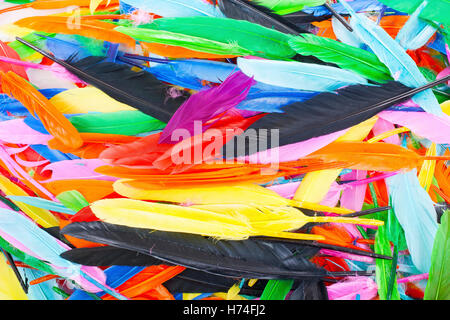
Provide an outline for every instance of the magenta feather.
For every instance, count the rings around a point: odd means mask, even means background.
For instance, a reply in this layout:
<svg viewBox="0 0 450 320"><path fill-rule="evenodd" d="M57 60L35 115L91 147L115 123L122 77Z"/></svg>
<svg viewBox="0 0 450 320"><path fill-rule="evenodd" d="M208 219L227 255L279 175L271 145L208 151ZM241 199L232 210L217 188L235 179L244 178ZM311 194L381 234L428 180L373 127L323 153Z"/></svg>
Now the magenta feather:
<svg viewBox="0 0 450 320"><path fill-rule="evenodd" d="M327 287L329 299L332 300L370 300L377 296L377 286L375 282L369 277L349 277L343 282L333 284Z"/></svg>
<svg viewBox="0 0 450 320"><path fill-rule="evenodd" d="M193 95L186 101L181 106L172 117L163 131L160 138L159 143L171 143L173 144L179 141L171 141L171 136L174 131L178 129L185 129L192 135L199 134L202 132L194 132L194 122L199 121L203 126L203 132L209 127L204 125L206 122L236 106L246 98L251 86L255 83L253 79L248 77L241 72L236 72L230 76L219 86L200 91Z"/></svg>

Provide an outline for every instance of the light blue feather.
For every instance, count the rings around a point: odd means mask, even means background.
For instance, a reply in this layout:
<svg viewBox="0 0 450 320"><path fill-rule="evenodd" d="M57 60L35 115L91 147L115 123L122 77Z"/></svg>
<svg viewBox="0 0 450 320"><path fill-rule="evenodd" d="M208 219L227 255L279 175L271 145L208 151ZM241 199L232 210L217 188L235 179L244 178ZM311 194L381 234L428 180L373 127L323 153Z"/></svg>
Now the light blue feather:
<svg viewBox="0 0 450 320"><path fill-rule="evenodd" d="M435 236L438 228L436 212L434 208L433 203L426 191L421 186L417 178L417 174L416 169L406 173L401 173L386 179L389 193L395 214L404 231L407 244L414 266L422 273L427 273L431 265L431 255Z"/></svg>
<svg viewBox="0 0 450 320"><path fill-rule="evenodd" d="M219 9L211 4L201 0L122 0L122 6L129 12L134 10L132 9L138 9L165 17L185 17L200 16L221 17L225 17Z"/></svg>
<svg viewBox="0 0 450 320"><path fill-rule="evenodd" d="M63 205L59 203L44 199L38 197L24 196L8 196L7 198L11 200L20 202L36 207L61 213L72 215L76 214L76 212L72 210L67 208Z"/></svg>
<svg viewBox="0 0 450 320"><path fill-rule="evenodd" d="M382 8L383 4L376 0L355 0L348 2L351 6L356 12L371 11L378 11ZM308 7L301 10L306 13L316 15L314 16L331 15L330 11L324 6L318 6L314 7ZM340 14L349 14L348 10L339 3L331 3L330 6Z"/></svg>
<svg viewBox="0 0 450 320"><path fill-rule="evenodd" d="M333 17L332 20L332 25L333 31L336 36L338 40L346 44L359 48L363 48L365 47L365 43L361 40L355 32L350 32L337 18Z"/></svg>
<svg viewBox="0 0 450 320"><path fill-rule="evenodd" d="M363 14L356 14L354 10L350 7L346 1L339 0L342 5L349 11L352 17L351 21L351 25L360 38L366 43L377 56L389 69L393 78L407 86L414 87L419 87L428 83L411 57L406 53L404 49L381 28ZM413 101L420 105L424 110L437 116L446 116L443 112L436 98L431 90L427 90L414 96Z"/></svg>
<svg viewBox="0 0 450 320"><path fill-rule="evenodd" d="M325 91L333 91L345 86L359 84L367 84L367 80L356 74L349 71L332 67L314 64L295 62L238 58L238 66L247 76L252 77L257 81L272 85L300 90L324 92Z"/></svg>
<svg viewBox="0 0 450 320"><path fill-rule="evenodd" d="M414 50L418 49L426 44L435 33L438 30L426 22L418 17L422 11L428 3L428 1L424 1L415 11L410 17L403 27L400 30L395 40L406 50Z"/></svg>
<svg viewBox="0 0 450 320"><path fill-rule="evenodd" d="M50 300L65 300L62 296L53 291L52 287L57 286L56 279L52 279L41 283L33 285L29 285L27 295L29 300L37 300L41 301ZM47 274L39 270L32 269L28 268L19 268L19 271L24 279L27 279L29 282L47 275Z"/></svg>

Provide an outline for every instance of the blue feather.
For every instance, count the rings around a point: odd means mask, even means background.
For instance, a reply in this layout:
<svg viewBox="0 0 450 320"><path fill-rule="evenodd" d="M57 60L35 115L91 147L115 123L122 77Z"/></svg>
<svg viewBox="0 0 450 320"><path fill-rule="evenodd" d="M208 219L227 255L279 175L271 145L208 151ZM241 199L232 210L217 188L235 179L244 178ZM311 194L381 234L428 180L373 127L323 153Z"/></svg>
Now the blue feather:
<svg viewBox="0 0 450 320"><path fill-rule="evenodd" d="M27 109L16 99L12 98L5 94L0 94L0 114L5 116L7 111L12 114L16 116L29 116L31 115ZM39 91L48 99L50 99L56 95L66 90L67 89L44 89Z"/></svg>
<svg viewBox="0 0 450 320"><path fill-rule="evenodd" d="M351 25L360 38L366 43L377 56L389 69L393 78L407 86L412 87L419 87L427 84L427 82L415 63L400 45L394 40L379 26L362 14L356 14L354 10L345 1L339 0L342 5L347 8L352 17L351 21ZM443 112L436 98L431 90L427 90L414 96L413 101L420 105L424 110L437 116L446 116Z"/></svg>
<svg viewBox="0 0 450 320"><path fill-rule="evenodd" d="M357 12L370 11L377 11L382 8L383 4L376 0L354 0L349 2L350 6ZM302 11L309 14L313 14L314 16L331 15L330 11L324 6L318 6L314 7L308 7L303 9ZM338 3L332 3L330 6L340 14L349 14L348 10Z"/></svg>
<svg viewBox="0 0 450 320"><path fill-rule="evenodd" d="M140 272L146 268L143 267L119 266L113 266L108 268L104 271L106 275L106 284L112 288L116 288L118 287L136 275ZM79 289L74 291L68 300L95 300L88 294L82 290ZM103 296L106 293L103 291L95 294L99 297Z"/></svg>
<svg viewBox="0 0 450 320"><path fill-rule="evenodd" d="M438 228L436 212L434 208L433 203L426 191L421 187L417 178L416 170L405 173L401 173L386 179L387 184L393 207L396 216L404 231L408 249L411 255L414 266L422 273L427 273L431 265L431 256L434 239Z"/></svg>
<svg viewBox="0 0 450 320"><path fill-rule="evenodd" d="M237 62L240 69L249 77L253 77L256 81L276 86L300 90L321 92L326 91L333 91L345 86L357 84L367 84L367 80L352 72L345 70L332 67L314 64L295 62L238 58Z"/></svg>
<svg viewBox="0 0 450 320"><path fill-rule="evenodd" d="M27 295L30 300L37 300L41 301L46 300L63 300L62 296L53 291L52 287L57 286L56 279L52 279L41 283L29 286ZM24 279L27 279L31 281L42 277L47 275L47 274L39 270L32 269L28 268L19 268L19 271Z"/></svg>
<svg viewBox="0 0 450 320"><path fill-rule="evenodd" d="M72 58L74 62L90 56L105 56L111 43L76 35L58 35L54 37L49 37L41 35L41 36L46 38L46 46L49 51L52 52L55 57L62 60L66 60Z"/></svg>
<svg viewBox="0 0 450 320"><path fill-rule="evenodd" d="M74 155L67 153L63 153L57 150L54 150L47 147L49 146L43 145L30 145L30 148L39 154L44 158L48 160L53 163L54 162L62 161L67 160L71 160L80 159L80 158Z"/></svg>
<svg viewBox="0 0 450 320"><path fill-rule="evenodd" d="M121 13L130 13L138 9L165 17L184 17L201 16L220 17L225 18L222 12L216 7L202 0L123 0L121 3Z"/></svg>
<svg viewBox="0 0 450 320"><path fill-rule="evenodd" d="M76 214L76 212L72 210L67 208L63 205L59 203L44 199L38 197L24 196L8 196L7 198L11 199L11 200L20 202L36 207L53 211L66 214L72 215Z"/></svg>
<svg viewBox="0 0 450 320"><path fill-rule="evenodd" d="M424 1L415 11L401 29L396 37L396 41L406 50L414 50L418 49L426 44L432 36L436 33L437 29L430 25L426 22L418 17L423 9L427 6L428 2Z"/></svg>

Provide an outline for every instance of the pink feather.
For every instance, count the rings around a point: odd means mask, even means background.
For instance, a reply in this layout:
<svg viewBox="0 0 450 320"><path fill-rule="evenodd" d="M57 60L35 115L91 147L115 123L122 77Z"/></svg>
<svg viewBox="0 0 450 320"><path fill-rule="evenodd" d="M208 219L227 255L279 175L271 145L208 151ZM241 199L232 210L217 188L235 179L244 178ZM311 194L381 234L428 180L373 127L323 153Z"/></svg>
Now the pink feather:
<svg viewBox="0 0 450 320"><path fill-rule="evenodd" d="M376 297L378 289L376 283L369 277L349 277L343 282L333 284L327 287L329 299L332 300L356 300L359 294L359 300L370 300Z"/></svg>
<svg viewBox="0 0 450 320"><path fill-rule="evenodd" d="M23 119L14 119L0 122L0 140L7 143L16 144L25 144L29 145L42 144L47 144L48 141L53 138L51 135L41 133L33 129L26 124Z"/></svg>
<svg viewBox="0 0 450 320"><path fill-rule="evenodd" d="M373 132L375 136L379 135L385 132L395 129L395 126L391 123L387 121L382 118L379 118L375 124L373 128ZM383 141L387 143L399 145L400 144L400 140L397 134L389 137L382 140Z"/></svg>

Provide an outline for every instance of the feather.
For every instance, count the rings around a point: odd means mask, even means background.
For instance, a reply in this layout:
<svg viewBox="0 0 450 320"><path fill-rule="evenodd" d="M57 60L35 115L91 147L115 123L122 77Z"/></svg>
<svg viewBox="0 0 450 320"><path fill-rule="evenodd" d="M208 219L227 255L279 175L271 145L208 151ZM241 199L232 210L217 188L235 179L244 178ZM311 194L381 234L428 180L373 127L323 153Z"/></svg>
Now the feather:
<svg viewBox="0 0 450 320"><path fill-rule="evenodd" d="M174 114L163 131L158 143L174 143L178 141L173 141L171 136L175 130L187 130L190 135L196 135L201 133L195 131L195 123L201 123L203 133L209 126L205 123L221 114L230 110L245 99L253 83L252 79L239 72L227 78L220 86L201 91L191 96Z"/></svg>
<svg viewBox="0 0 450 320"><path fill-rule="evenodd" d="M111 97L121 102L132 106L138 108L143 112L148 114L156 119L167 122L180 105L186 98L185 94L181 94L175 98L165 97L170 87L164 84L149 73L143 72L134 72L127 66L109 62L103 62L105 58L99 57L89 57L74 63L70 61L63 61L54 58L47 53L27 43L27 45L31 47L48 58L61 65L88 83L99 88ZM110 75L114 71L114 76Z"/></svg>
<svg viewBox="0 0 450 320"><path fill-rule="evenodd" d="M353 32L350 32L345 26L334 17L331 19L332 23L333 32L336 36L337 40L338 40L345 44L352 46L356 48L361 48L361 50L364 46L364 42Z"/></svg>
<svg viewBox="0 0 450 320"><path fill-rule="evenodd" d="M425 19L431 21L437 21L446 24L450 24L450 20L446 12L450 11L450 5L447 1L443 0L429 0L424 8L419 15L420 18ZM407 0L381 0L382 3L398 11L405 12L409 14L413 14L418 7L422 5L423 1L419 0L405 1Z"/></svg>
<svg viewBox="0 0 450 320"><path fill-rule="evenodd" d="M66 90L49 98L51 103L63 114L77 114L93 112L101 112L105 113L123 111L130 111L137 110L129 106L115 100L97 88L87 86L89 87Z"/></svg>
<svg viewBox="0 0 450 320"><path fill-rule="evenodd" d="M135 48L135 40L128 36L114 30L116 25L101 21L80 19L80 21L75 21L76 25L70 22L67 17L47 16L36 17L36 16L18 20L15 24L21 27L26 27L37 31L48 32L56 32L66 34L74 34L117 43L121 43L131 48Z"/></svg>
<svg viewBox="0 0 450 320"><path fill-rule="evenodd" d="M71 190L71 191L62 192L56 196L57 198L65 207L70 209L76 212L78 212L89 205L89 202L84 198L82 194L75 190Z"/></svg>
<svg viewBox="0 0 450 320"><path fill-rule="evenodd" d="M2 86L4 92L20 101L30 112L34 116L38 116L50 134L67 146L76 148L83 144L78 132L62 114L40 93L29 83L25 80L12 72L8 72L7 74L1 74Z"/></svg>
<svg viewBox="0 0 450 320"><path fill-rule="evenodd" d="M325 276L326 272L318 269L304 257L298 255L294 257L286 246L279 244L271 244L260 241L245 240L241 241L219 241L193 235L137 229L121 226L112 225L101 222L82 222L69 224L61 231L65 234L87 240L106 244L147 254L167 262L218 275L237 278L278 279L288 278L293 279L300 279Z"/></svg>
<svg viewBox="0 0 450 320"><path fill-rule="evenodd" d="M449 117L438 117L434 115L422 112L391 111L386 111L380 112L379 117L388 121L394 124L397 124L409 128L417 135L428 139L439 144L446 144L450 143L449 137L450 129L450 124Z"/></svg>
<svg viewBox="0 0 450 320"><path fill-rule="evenodd" d="M435 33L436 33L437 29L419 18L419 16L423 9L428 5L428 1L424 1L414 12L407 21L397 35L395 40L406 50L414 50L418 49L426 44Z"/></svg>
<svg viewBox="0 0 450 320"><path fill-rule="evenodd" d="M333 284L327 287L328 295L330 300L371 300L376 297L377 293L377 285L371 278L367 277L348 277L345 281ZM356 297L359 296L359 299Z"/></svg>
<svg viewBox="0 0 450 320"><path fill-rule="evenodd" d="M430 187L432 183L436 165L436 160L425 160L422 164L422 166L419 172L418 179L418 180L420 184L427 192L428 193L430 189ZM425 154L425 156L436 156L436 144L432 143L428 149Z"/></svg>
<svg viewBox="0 0 450 320"><path fill-rule="evenodd" d="M324 4L327 1L321 0L299 0L301 1L295 0L255 0L254 2L262 6L264 6L272 10L278 14L283 15L299 11L307 7L312 7Z"/></svg>
<svg viewBox="0 0 450 320"><path fill-rule="evenodd" d="M360 12L380 11L384 5L377 0L352 0L354 1L349 1L349 5L355 10L353 11ZM316 16L329 15L330 13L328 8L324 6L309 6L301 10L306 13L313 14ZM331 3L330 6L339 14L344 15L348 15L349 11L342 4L338 3Z"/></svg>
<svg viewBox="0 0 450 320"><path fill-rule="evenodd" d="M87 159L85 160L71 160L61 161L53 163L47 165L41 170L41 174L46 176L50 174L51 178L40 182L43 183L48 183L54 181L62 180L79 179L87 179L106 180L113 181L117 179L109 177L104 176L95 172L95 169L106 164L102 160L94 159Z"/></svg>
<svg viewBox="0 0 450 320"><path fill-rule="evenodd" d="M325 286L324 281L301 281L291 293L287 300L329 300L327 291L327 287Z"/></svg>
<svg viewBox="0 0 450 320"><path fill-rule="evenodd" d="M371 49L377 56L389 69L393 78L407 86L416 87L425 85L426 80L414 62L400 45L394 40L380 27L363 15L357 15L349 5L344 1L340 0L341 4L348 9L352 17L351 24L357 34ZM412 98L412 99L428 112L432 113L442 117L443 113L436 99L431 90L427 90Z"/></svg>
<svg viewBox="0 0 450 320"><path fill-rule="evenodd" d="M4 9L4 11L0 11L0 15L2 12L6 12L28 8L32 8L38 10L42 10L57 9L69 7L74 5L80 7L84 7L86 8L90 6L92 0L38 0L32 2ZM119 4L119 0L109 0L107 4L114 7Z"/></svg>
<svg viewBox="0 0 450 320"><path fill-rule="evenodd" d="M0 60L0 71L7 73L9 71L11 71L17 74L23 78L27 80L28 80L28 77L26 71L23 67L3 61ZM5 43L1 41L0 42L0 57L4 58L3 57L11 59L20 60L20 58L16 51L10 47Z"/></svg>
<svg viewBox="0 0 450 320"><path fill-rule="evenodd" d="M367 79L378 82L385 82L391 79L389 70L374 54L364 50L347 45L331 39L316 36L312 34L306 34L290 39L289 43L294 50L298 53L305 56L312 55L326 62L333 63L344 69L352 71Z"/></svg>
<svg viewBox="0 0 450 320"><path fill-rule="evenodd" d="M218 0L218 6L225 16L232 19L240 20L244 20L261 25L265 27L270 28L289 34L298 34L307 32L276 13L266 7L258 5L255 1L252 2L244 0Z"/></svg>
<svg viewBox="0 0 450 320"><path fill-rule="evenodd" d="M42 134L26 125L23 119L17 119L13 120L4 121L0 122L0 140L1 140L7 143L26 144L46 144L53 137L49 135Z"/></svg>
<svg viewBox="0 0 450 320"><path fill-rule="evenodd" d="M450 238L449 234L450 230L449 217L449 212L448 210L442 215L441 222L436 234L433 245L433 249L431 257L431 266L429 272L429 280L428 280L425 292L424 300L447 300L450 298L449 273L449 242Z"/></svg>
<svg viewBox="0 0 450 320"><path fill-rule="evenodd" d="M165 17L185 17L200 16L223 17L223 14L215 7L209 3L201 0L166 0L154 0L150 1L136 0L126 0L125 3L129 6Z"/></svg>
<svg viewBox="0 0 450 320"><path fill-rule="evenodd" d="M316 91L332 91L345 86L368 83L365 79L351 72L332 67L298 62L293 62L266 60L246 59L238 58L238 66L244 74L250 77L254 77L256 81L276 86L290 88L299 90Z"/></svg>
<svg viewBox="0 0 450 320"><path fill-rule="evenodd" d="M229 48L236 48L246 55L252 55L267 58L289 58L294 56L295 52L290 47L287 42L291 36L272 29L271 29L246 21L223 18L203 17L184 17L180 18L164 18L155 20L152 24L144 25L134 29L119 27L115 29L120 32L133 32L133 36L141 34L149 35L150 32L155 33L169 32L169 35L181 35L184 37L193 37L196 39L205 39ZM215 53L224 54L228 51L217 50ZM143 38L135 38L142 41L147 41ZM196 49L192 47L188 49Z"/></svg>
<svg viewBox="0 0 450 320"><path fill-rule="evenodd" d="M431 265L431 255L433 246L433 242L438 228L436 217L436 211L434 210L433 203L426 192L420 185L416 176L416 170L410 172L397 175L386 179L386 181L392 201L393 208L396 216L402 227L405 232L406 241L414 264L417 269L423 273L428 272Z"/></svg>
<svg viewBox="0 0 450 320"><path fill-rule="evenodd" d="M17 202L13 200L14 203L27 215L38 223L44 227L50 227L59 225L58 219L50 212L46 210L33 207L23 203ZM29 196L25 191L5 177L0 175L0 188L5 195L10 196Z"/></svg>
<svg viewBox="0 0 450 320"><path fill-rule="evenodd" d="M13 271L9 265L8 265L6 260L3 254L0 257L0 300L28 300L27 294L25 293Z"/></svg>
<svg viewBox="0 0 450 320"><path fill-rule="evenodd" d="M41 229L37 227L34 223L13 211L2 209L0 212L2 222L0 226L2 237L7 236L8 242L16 243L18 238L19 243L25 248L29 254L37 258L47 261L58 274L64 277L74 280L85 289L91 292L97 292L99 288L91 284L81 276L82 272L95 279L99 279L96 281L104 282L104 274L100 269L78 265L73 264L59 257L59 254L69 249L64 245Z"/></svg>
<svg viewBox="0 0 450 320"><path fill-rule="evenodd" d="M221 204L185 207L181 206L150 203L131 199L108 199L92 203L91 208L95 215L104 222L134 227L176 232L184 232L210 236L221 239L246 239L250 236L260 236L264 235L282 238L310 239L315 240L323 237L303 234L297 234L287 233L282 231L296 230L309 222L334 222L364 224L379 224L380 222L363 219L355 219L328 217L309 217L304 215L296 209L287 207L271 207L240 205L225 205ZM131 216L128 211L133 213Z"/></svg>
<svg viewBox="0 0 450 320"><path fill-rule="evenodd" d="M288 200L280 196L275 192L255 184L243 184L230 186L202 187L188 187L169 189L151 188L142 183L142 188L136 188L130 181L124 180L120 180L114 183L114 190L118 193L129 198L136 199L178 203L183 204L238 204L256 206L292 206L321 211L332 210L342 214L352 212L343 208L328 208L317 205L312 207L306 202L302 203Z"/></svg>
<svg viewBox="0 0 450 320"><path fill-rule="evenodd" d="M116 111L118 112L98 113L92 113L71 117L69 120L79 132L88 132L95 133L114 134L131 136L137 134L159 130L165 127L166 124L139 111ZM125 118L127 122L123 122Z"/></svg>
<svg viewBox="0 0 450 320"><path fill-rule="evenodd" d="M260 298L260 300L285 300L286 297L289 293L295 281L291 280L269 280Z"/></svg>
<svg viewBox="0 0 450 320"><path fill-rule="evenodd" d="M51 201L37 197L23 196L8 196L7 198L14 201L27 204L31 206L47 210L51 210L51 211L63 213L71 215L75 215L73 214L77 213L56 202Z"/></svg>
<svg viewBox="0 0 450 320"><path fill-rule="evenodd" d="M397 82L390 82L378 87L370 87L362 85L351 86L338 90L337 94L333 93L321 93L304 102L293 103L283 108L284 113L272 113L254 123L244 134L233 139L226 147L226 156L230 157L229 151L234 152L237 157L242 156L252 151L251 147L257 147L256 142L260 141L257 151L261 152L274 147L283 146L340 131L349 128L374 116L391 105L388 101L392 98L409 92L409 88ZM265 145L260 142L269 141L267 132L258 129L279 129L279 135L278 146ZM240 143L245 143L245 146L240 146L241 151L235 149ZM271 132L270 141L274 139Z"/></svg>

